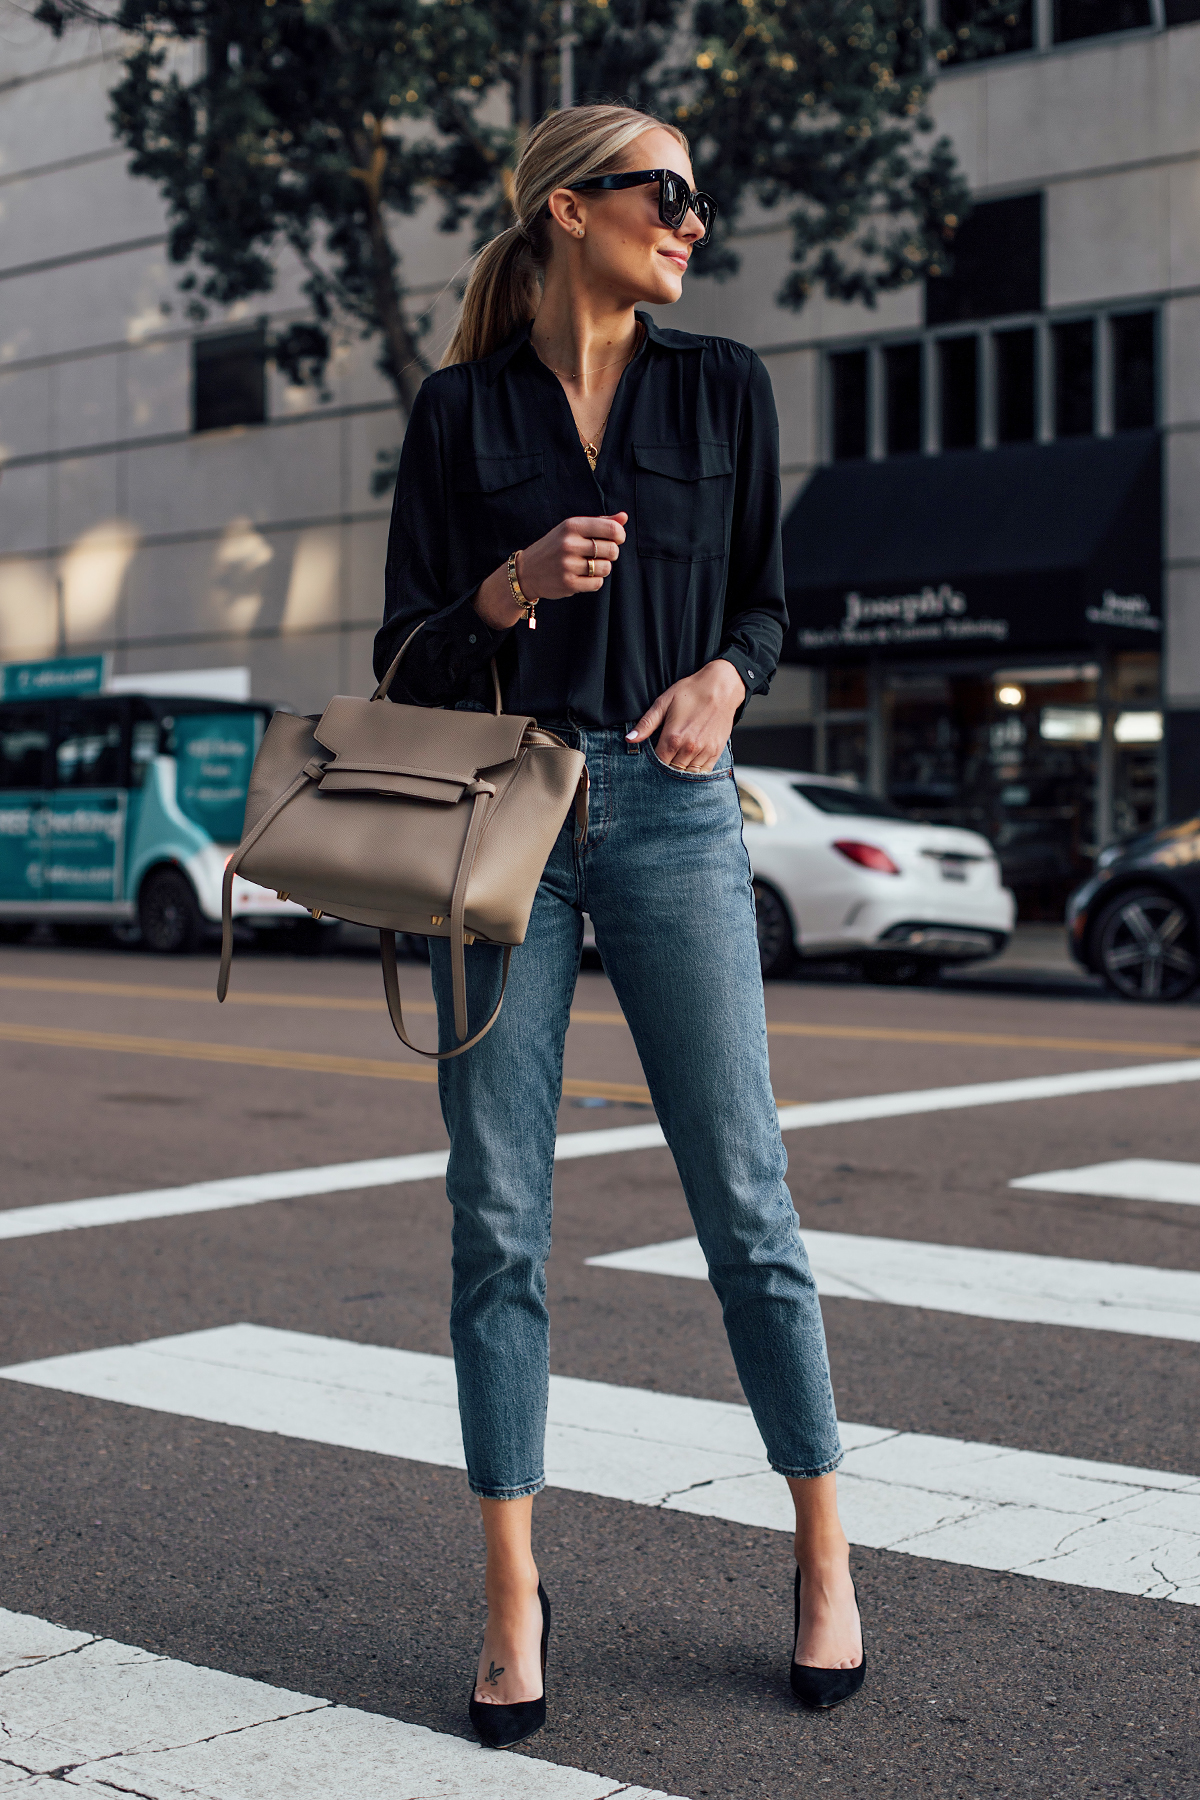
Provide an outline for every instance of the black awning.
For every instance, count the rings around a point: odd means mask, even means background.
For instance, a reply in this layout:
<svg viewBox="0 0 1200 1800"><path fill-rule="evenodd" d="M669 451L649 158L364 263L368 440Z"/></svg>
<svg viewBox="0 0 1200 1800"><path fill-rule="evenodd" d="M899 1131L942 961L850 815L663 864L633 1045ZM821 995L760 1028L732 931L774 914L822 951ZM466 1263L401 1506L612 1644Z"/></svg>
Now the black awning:
<svg viewBox="0 0 1200 1800"><path fill-rule="evenodd" d="M857 656L1079 650L1107 642L1123 648L1157 649L1161 635L1161 454L1156 431L1115 436L829 465L816 472L792 508L782 534L791 627L783 650L786 661L823 661Z"/></svg>

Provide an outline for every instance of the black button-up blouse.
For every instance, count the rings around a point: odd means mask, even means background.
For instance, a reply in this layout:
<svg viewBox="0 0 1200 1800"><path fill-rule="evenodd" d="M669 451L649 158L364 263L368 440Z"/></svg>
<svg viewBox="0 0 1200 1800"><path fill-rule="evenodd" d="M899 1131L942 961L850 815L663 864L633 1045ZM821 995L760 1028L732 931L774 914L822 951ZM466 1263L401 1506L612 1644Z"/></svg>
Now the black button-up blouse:
<svg viewBox="0 0 1200 1800"><path fill-rule="evenodd" d="M601 728L636 722L662 691L719 656L735 666L749 693L767 691L787 625L782 564L777 420L769 378L757 355L736 342L661 329L646 314L637 315L646 329L641 347L622 375L593 475L582 448L566 394L530 345L528 324L490 358L446 368L425 380L411 414L400 463L386 561L384 622L375 640L374 667L381 676L408 633L425 620L391 688L392 698L428 704L491 698L486 665L496 656L507 711ZM471 604L480 584L516 548L525 548L571 515L598 516L627 511L626 540L613 573L599 592L545 599L537 610L537 629L490 630Z"/></svg>

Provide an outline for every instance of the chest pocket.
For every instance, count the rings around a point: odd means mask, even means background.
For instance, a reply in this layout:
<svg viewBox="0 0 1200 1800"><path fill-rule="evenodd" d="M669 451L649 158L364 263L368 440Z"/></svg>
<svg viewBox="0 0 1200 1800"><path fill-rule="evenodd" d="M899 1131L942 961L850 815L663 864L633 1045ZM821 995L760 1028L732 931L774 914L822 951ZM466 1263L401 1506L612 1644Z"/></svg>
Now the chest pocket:
<svg viewBox="0 0 1200 1800"><path fill-rule="evenodd" d="M455 467L453 481L459 518L468 531L502 560L515 547L522 546L545 534L555 521L550 519L542 452L518 456L473 458Z"/></svg>
<svg viewBox="0 0 1200 1800"><path fill-rule="evenodd" d="M639 557L688 562L721 558L725 553L727 517L734 468L729 445L721 442L696 442L667 445L634 444L637 545Z"/></svg>

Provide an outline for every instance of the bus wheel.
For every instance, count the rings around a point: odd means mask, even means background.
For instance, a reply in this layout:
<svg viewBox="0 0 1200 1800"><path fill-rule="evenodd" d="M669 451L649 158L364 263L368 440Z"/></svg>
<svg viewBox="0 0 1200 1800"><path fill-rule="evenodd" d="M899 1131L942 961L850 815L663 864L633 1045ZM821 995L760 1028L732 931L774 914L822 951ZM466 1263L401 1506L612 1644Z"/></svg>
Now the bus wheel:
<svg viewBox="0 0 1200 1800"><path fill-rule="evenodd" d="M159 954L184 954L194 949L199 938L202 920L190 883L179 871L171 868L162 868L152 872L143 883L139 898L139 922L143 941L150 950Z"/></svg>

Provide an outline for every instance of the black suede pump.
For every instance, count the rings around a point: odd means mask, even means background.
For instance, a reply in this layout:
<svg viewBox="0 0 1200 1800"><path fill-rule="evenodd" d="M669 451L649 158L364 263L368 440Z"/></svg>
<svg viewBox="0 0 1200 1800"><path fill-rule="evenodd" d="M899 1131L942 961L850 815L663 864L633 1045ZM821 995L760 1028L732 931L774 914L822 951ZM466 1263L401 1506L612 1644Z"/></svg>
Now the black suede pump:
<svg viewBox="0 0 1200 1800"><path fill-rule="evenodd" d="M794 1659L800 1620L801 1573L798 1567L795 1574L793 1656L790 1668L792 1693L800 1703L810 1710L826 1710L838 1705L858 1692L864 1683L867 1661L865 1646L860 1664L852 1668L821 1668L798 1664Z"/></svg>
<svg viewBox="0 0 1200 1800"><path fill-rule="evenodd" d="M544 1726L546 1718L545 1679L549 1633L551 1624L551 1607L543 1586L539 1580L538 1597L542 1611L541 1662L544 1693L539 1698L510 1704L486 1704L475 1699L475 1688L473 1683L469 1705L469 1719L484 1746L498 1749L511 1747L535 1734Z"/></svg>

